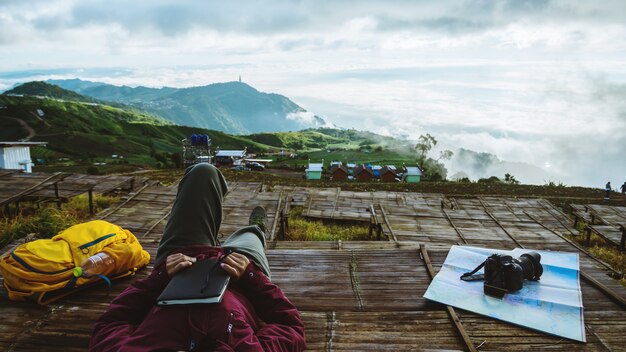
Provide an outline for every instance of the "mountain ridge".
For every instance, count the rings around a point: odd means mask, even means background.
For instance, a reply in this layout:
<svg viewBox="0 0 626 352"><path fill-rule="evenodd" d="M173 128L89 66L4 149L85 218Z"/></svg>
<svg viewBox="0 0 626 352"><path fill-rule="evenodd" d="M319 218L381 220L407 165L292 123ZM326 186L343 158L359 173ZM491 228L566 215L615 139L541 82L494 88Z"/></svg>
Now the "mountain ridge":
<svg viewBox="0 0 626 352"><path fill-rule="evenodd" d="M252 153L278 152L285 149L323 149L330 144L351 142L357 145L362 139L385 138L369 132L355 132L350 130L316 129L297 132L279 132L272 134L264 133L245 136L239 135L230 135L220 131L176 125L155 124L149 115L142 115L136 112L103 105L28 96L14 96L0 93L0 140L18 140L28 134L17 120L21 120L36 130L36 135L31 141L44 141L48 143L47 148L33 148L33 158L44 159L48 162L54 163L63 158L68 158L73 162L85 162L91 160L114 161L110 155L123 155L125 160L141 165L155 165L157 155L182 153L182 140L194 134L207 134L211 139L213 148L220 147L224 149L240 149L247 148ZM38 116L36 110L41 110L43 116Z"/></svg>
<svg viewBox="0 0 626 352"><path fill-rule="evenodd" d="M326 121L307 111L283 95L272 93L264 93L245 83L236 81L210 84L202 86L183 88L164 87L160 88L119 86L103 83L73 79L71 80L48 80L47 82L92 98L125 104L169 120L179 125L214 129L229 133L244 134L266 132L277 132L299 130L305 128L326 126Z"/></svg>
<svg viewBox="0 0 626 352"><path fill-rule="evenodd" d="M100 103L100 100L82 95L71 90L65 89L59 86L42 81L31 81L16 86L10 89L1 94L8 95L22 95L46 97L51 98L69 101L74 101L92 103Z"/></svg>

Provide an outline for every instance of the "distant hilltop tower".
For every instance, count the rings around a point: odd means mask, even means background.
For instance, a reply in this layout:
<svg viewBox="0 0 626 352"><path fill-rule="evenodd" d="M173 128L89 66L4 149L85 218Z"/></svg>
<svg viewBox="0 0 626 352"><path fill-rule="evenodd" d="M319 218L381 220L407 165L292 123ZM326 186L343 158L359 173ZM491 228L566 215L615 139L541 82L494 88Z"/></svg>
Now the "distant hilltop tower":
<svg viewBox="0 0 626 352"><path fill-rule="evenodd" d="M241 75L239 75L239 82L241 83L242 82L241 77Z"/></svg>

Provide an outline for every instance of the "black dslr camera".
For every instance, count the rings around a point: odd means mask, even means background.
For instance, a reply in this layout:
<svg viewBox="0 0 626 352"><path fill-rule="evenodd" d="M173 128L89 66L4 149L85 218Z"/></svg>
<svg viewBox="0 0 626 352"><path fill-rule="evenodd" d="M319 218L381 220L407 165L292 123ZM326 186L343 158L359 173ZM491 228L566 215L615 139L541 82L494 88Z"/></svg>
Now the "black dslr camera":
<svg viewBox="0 0 626 352"><path fill-rule="evenodd" d="M517 291L523 287L523 280L539 280L543 272L543 268L540 262L541 257L539 253L533 252L523 254L518 258L514 258L508 255L504 255L494 254L488 257L485 262L480 265L473 271L462 275L461 279L465 281L472 281L484 278L484 290L485 294L498 298L502 298L504 294ZM484 275L474 275L474 274L484 266Z"/></svg>

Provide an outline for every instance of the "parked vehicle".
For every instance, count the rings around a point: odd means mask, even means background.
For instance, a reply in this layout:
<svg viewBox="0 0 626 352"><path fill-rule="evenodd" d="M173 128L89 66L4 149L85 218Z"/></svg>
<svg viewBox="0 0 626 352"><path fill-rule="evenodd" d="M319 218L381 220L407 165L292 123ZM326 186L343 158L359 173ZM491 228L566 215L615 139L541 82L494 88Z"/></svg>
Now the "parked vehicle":
<svg viewBox="0 0 626 352"><path fill-rule="evenodd" d="M250 170L257 171L264 171L265 167L265 166L257 162L251 162L246 165Z"/></svg>

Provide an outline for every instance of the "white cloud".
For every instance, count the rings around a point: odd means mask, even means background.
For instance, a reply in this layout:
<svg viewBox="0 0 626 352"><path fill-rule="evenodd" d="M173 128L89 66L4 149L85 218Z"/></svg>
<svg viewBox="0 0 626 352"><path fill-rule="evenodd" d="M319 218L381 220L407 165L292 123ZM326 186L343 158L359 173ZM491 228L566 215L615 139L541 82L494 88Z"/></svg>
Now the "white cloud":
<svg viewBox="0 0 626 352"><path fill-rule="evenodd" d="M610 158L620 157L613 150L626 150L624 139L617 131L624 126L623 94L602 94L602 90L623 92L615 88L626 83L626 4L621 0L593 1L378 1L326 1L190 2L169 0L128 2L120 0L0 1L0 87L8 87L27 78L83 78L116 84L181 87L236 80L238 76L259 90L284 94L311 111L340 126L368 129L390 135L408 135L414 138L427 131L453 147L463 147L497 154L506 159L526 161L541 165L549 162L552 169L578 182L593 184L592 176L566 166L581 158L589 168L605 168L615 176L626 174L626 162L617 163L593 156L603 152L592 146L607 141ZM309 112L290 117L301 120L313 120ZM586 148L590 153L573 152L578 146ZM124 70L100 70L115 66ZM585 160L600 160L598 165Z"/></svg>
<svg viewBox="0 0 626 352"><path fill-rule="evenodd" d="M287 119L303 123L309 124L313 124L315 121L315 114L311 112L307 111L297 111L299 112L288 113L286 117Z"/></svg>

